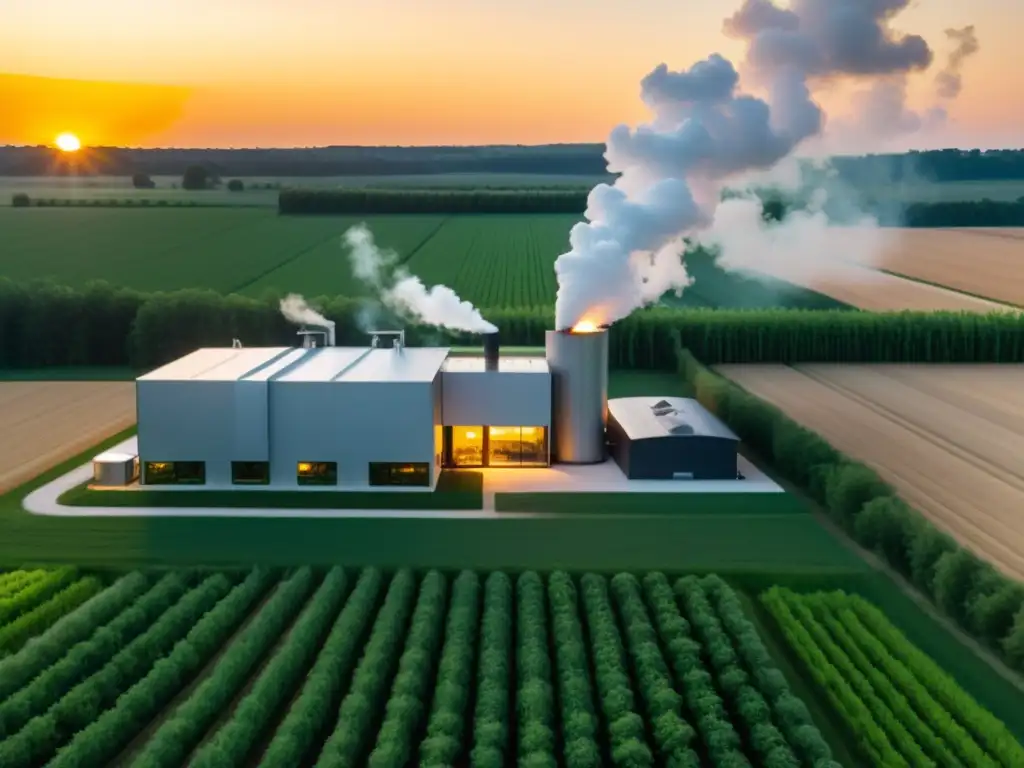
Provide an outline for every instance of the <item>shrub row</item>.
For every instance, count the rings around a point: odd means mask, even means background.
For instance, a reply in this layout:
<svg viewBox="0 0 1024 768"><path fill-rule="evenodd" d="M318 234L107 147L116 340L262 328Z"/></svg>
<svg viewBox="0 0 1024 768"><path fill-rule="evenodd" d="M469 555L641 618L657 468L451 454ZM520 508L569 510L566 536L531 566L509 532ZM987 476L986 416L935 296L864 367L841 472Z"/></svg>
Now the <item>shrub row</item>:
<svg viewBox="0 0 1024 768"><path fill-rule="evenodd" d="M674 675L677 689L683 692L689 712L695 722L712 764L717 768L744 768L750 764L742 751L741 741L710 674L705 667L701 654L701 644L693 639L690 624L681 615L675 601L672 589L664 574L655 572L646 575L643 580L644 594L650 607L655 629L666 652L667 660ZM720 676L719 685L723 690L734 692L747 680L741 669L731 674Z"/></svg>
<svg viewBox="0 0 1024 768"><path fill-rule="evenodd" d="M18 650L30 638L41 633L61 617L101 591L103 586L99 579L92 577L87 577L74 582L69 586L41 604L21 615L13 621L0 627L0 655L8 654Z"/></svg>
<svg viewBox="0 0 1024 768"><path fill-rule="evenodd" d="M385 582L382 573L373 567L362 571L352 592L323 645L298 697L292 704L287 714L275 733L260 764L264 768L289 768L304 764L313 751L334 713L363 647L362 643L377 606L379 596Z"/></svg>
<svg viewBox="0 0 1024 768"><path fill-rule="evenodd" d="M516 625L516 670L517 682L516 699L517 757L519 765L556 768L556 715L546 615L544 582L536 572L527 572L519 576L516 584L517 598Z"/></svg>
<svg viewBox="0 0 1024 768"><path fill-rule="evenodd" d="M163 722L133 761L133 765L148 768L182 765L208 729L229 706L240 688L245 685L251 672L276 641L304 604L314 584L314 571L305 567L298 570L277 588L255 617L226 649L210 673L179 707Z"/></svg>
<svg viewBox="0 0 1024 768"><path fill-rule="evenodd" d="M434 678L434 663L443 633L446 603L447 582L445 577L437 571L431 571L422 580L419 595L397 672L385 709L383 721L377 731L376 743L366 764L370 768L402 768L409 764L415 753L415 742L429 706Z"/></svg>
<svg viewBox="0 0 1024 768"><path fill-rule="evenodd" d="M670 672L659 646L657 636L647 613L639 583L631 574L618 574L610 582L621 618L632 667L635 671L637 684L648 720L652 725L652 735L660 760L674 766L700 768L700 759L692 748L697 733L683 717L682 697L675 691Z"/></svg>
<svg viewBox="0 0 1024 768"><path fill-rule="evenodd" d="M49 207L128 208L174 207L213 207L219 204L205 201L160 198L156 199L139 197L122 199L94 197L84 198L33 198L23 193L16 193L12 198L12 206L21 208L30 207ZM220 203L219 206L228 206L230 203Z"/></svg>
<svg viewBox="0 0 1024 768"><path fill-rule="evenodd" d="M364 758L368 740L379 714L384 708L388 684L392 679L416 594L416 579L412 571L404 568L394 576L382 607L354 674L351 686L340 707L336 727L324 745L317 763L318 768L334 768L359 764Z"/></svg>
<svg viewBox="0 0 1024 768"><path fill-rule="evenodd" d="M419 748L419 758L415 764L428 768L437 768L457 764L462 755L465 736L465 724L473 683L476 637L479 613L480 581L473 571L463 571L455 578L445 636L425 737Z"/></svg>
<svg viewBox="0 0 1024 768"><path fill-rule="evenodd" d="M648 744L644 721L638 713L626 656L609 597L605 578L595 574L584 574L580 583L590 637L595 679L601 709L607 728L611 763L618 767L642 768L656 765L655 757Z"/></svg>
<svg viewBox="0 0 1024 768"><path fill-rule="evenodd" d="M512 637L513 589L511 580L505 573L495 572L489 575L485 583L484 606L480 634L480 652L477 676L477 688L474 718L473 745L470 756L470 764L483 768L504 766L509 748L511 666L513 655Z"/></svg>
<svg viewBox="0 0 1024 768"><path fill-rule="evenodd" d="M42 579L48 575L48 571L41 569L29 571L19 570L4 574L0 578L0 598L6 598L19 591L32 582Z"/></svg>
<svg viewBox="0 0 1024 768"><path fill-rule="evenodd" d="M7 768L27 768L47 762L76 732L84 728L115 702L119 696L141 677L183 637L195 622L230 590L231 584L226 576L218 574L209 577L164 613L131 642L122 646L114 654L111 646L105 649L103 667L74 687L47 691L60 699L42 715L31 719L21 730L0 743L0 764Z"/></svg>
<svg viewBox="0 0 1024 768"><path fill-rule="evenodd" d="M8 596L0 598L0 627L15 619L34 608L51 597L74 580L76 573L75 569L65 568L47 572L43 577L22 584L21 588L16 591L9 592Z"/></svg>
<svg viewBox="0 0 1024 768"><path fill-rule="evenodd" d="M862 670L871 670L872 682L881 693L902 709L909 711L904 722L914 730L915 737L939 765L955 765L961 762L965 765L993 768L999 767L948 712L937 702L923 682L917 679L896 655L875 638L850 608L847 594L839 592L796 597L807 603L815 615L826 624L833 636ZM893 694L894 690L906 700L906 706Z"/></svg>
<svg viewBox="0 0 1024 768"><path fill-rule="evenodd" d="M0 740L18 732L31 718L40 715L56 703L63 693L73 688L102 667L120 648L127 647L155 620L172 606L188 588L187 580L178 574L168 574L106 626L100 627L93 635L82 640L69 648L64 656L43 670L27 685L0 702Z"/></svg>
<svg viewBox="0 0 1024 768"><path fill-rule="evenodd" d="M586 208L589 189L560 189L480 190L476 189L428 190L371 188L356 189L312 190L292 189L280 191L278 198L278 209L281 214L326 214L330 215L431 213L440 214L467 214L582 213Z"/></svg>
<svg viewBox="0 0 1024 768"><path fill-rule="evenodd" d="M331 623L337 616L346 595L347 579L343 568L335 567L330 571L289 634L287 639L255 681L252 688L232 711L230 718L194 756L189 765L221 767L241 765L257 740L314 659L320 644Z"/></svg>
<svg viewBox="0 0 1024 768"><path fill-rule="evenodd" d="M784 477L820 503L833 520L865 548L870 549L927 595L936 605L974 637L1003 655L1011 666L1024 671L1024 586L1006 576L962 547L896 496L894 491L873 470L841 454L818 435L800 426L780 411L705 368L686 350L679 351L680 372L692 387L698 400L722 419L758 455L779 470Z"/></svg>
<svg viewBox="0 0 1024 768"><path fill-rule="evenodd" d="M837 653L829 656L822 647L831 645L826 634L811 616L797 614L780 592L770 590L761 596L762 602L775 619L788 643L802 661L812 677L826 694L836 711L843 719L868 757L877 765L894 766L907 766L908 762L894 747L885 731L875 720L875 715L854 688L855 670L851 670L848 664L844 668ZM900 724L889 722L890 727L898 728Z"/></svg>
<svg viewBox="0 0 1024 768"><path fill-rule="evenodd" d="M770 705L772 716L786 740L806 764L819 768L832 768L837 765L832 759L831 750L815 724L805 704L793 694L785 677L763 643L757 630L746 614L736 594L723 579L715 575L707 575L700 582L723 627L729 636L745 670L750 674L758 690Z"/></svg>
<svg viewBox="0 0 1024 768"><path fill-rule="evenodd" d="M134 572L121 578L108 588L81 606L75 611L64 616L41 635L30 640L20 651L0 661L0 700L5 700L26 685L127 607L149 587L149 581L142 573Z"/></svg>
<svg viewBox="0 0 1024 768"><path fill-rule="evenodd" d="M858 595L843 596L844 608L839 611L840 619L849 627L854 628L866 647L879 663L884 663L892 675L901 679L908 674L921 683L935 701L972 735L979 745L1006 767L1024 765L1024 747L1000 720L982 707L945 671L894 627L882 611Z"/></svg>
<svg viewBox="0 0 1024 768"><path fill-rule="evenodd" d="M609 357L612 367L672 370L676 364L676 339L707 364L775 362L1024 362L1024 313L880 313L775 309L728 310L696 308L654 307L638 311L613 325L609 333ZM247 346L284 346L297 344L296 327L286 322L279 310L279 297L252 298L196 289L146 294L96 281L76 290L46 282L19 284L0 277L0 368L63 366L129 366L147 368L164 363L205 346L230 346L235 337ZM499 327L504 345L542 346L554 319L553 308L481 309L485 317ZM361 320L367 307L361 298L321 297L310 302L336 324L337 344L363 346L368 342ZM480 345L479 336L438 330L411 322L405 325L409 345L441 343Z"/></svg>
<svg viewBox="0 0 1024 768"><path fill-rule="evenodd" d="M766 699L775 695L782 695L785 678L777 683L767 674L770 670L750 669L758 683L758 688L751 686L730 638L723 628L721 621L709 602L697 577L688 577L675 582L674 589L679 605L703 645L711 669L717 677L741 723L748 729L751 749L765 765L797 767L799 763L783 733L772 721L772 708Z"/></svg>
<svg viewBox="0 0 1024 768"><path fill-rule="evenodd" d="M118 698L116 704L101 714L72 738L49 765L55 768L88 768L99 765L110 765L133 737L157 716L219 649L275 580L270 570L256 568L193 626L166 656L156 661L147 674Z"/></svg>
<svg viewBox="0 0 1024 768"><path fill-rule="evenodd" d="M561 711L563 749L566 763L578 768L600 768L602 761L598 723L594 705L594 692L590 672L588 654L580 616L577 590L571 577L563 572L555 572L549 577L547 590L552 624L552 635L558 640L554 643L555 665L557 672L558 697Z"/></svg>

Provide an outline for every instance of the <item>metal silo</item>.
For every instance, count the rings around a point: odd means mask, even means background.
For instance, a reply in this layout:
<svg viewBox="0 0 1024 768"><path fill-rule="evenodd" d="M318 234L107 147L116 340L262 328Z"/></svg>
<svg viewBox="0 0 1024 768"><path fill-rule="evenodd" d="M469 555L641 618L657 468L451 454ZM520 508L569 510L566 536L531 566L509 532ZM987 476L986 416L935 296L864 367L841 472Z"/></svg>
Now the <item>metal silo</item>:
<svg viewBox="0 0 1024 768"><path fill-rule="evenodd" d="M590 332L546 331L546 357L552 375L553 395L552 401L553 419L552 451L554 460L562 463L585 464L605 461L605 429L607 418L608 346L608 333L605 328Z"/></svg>

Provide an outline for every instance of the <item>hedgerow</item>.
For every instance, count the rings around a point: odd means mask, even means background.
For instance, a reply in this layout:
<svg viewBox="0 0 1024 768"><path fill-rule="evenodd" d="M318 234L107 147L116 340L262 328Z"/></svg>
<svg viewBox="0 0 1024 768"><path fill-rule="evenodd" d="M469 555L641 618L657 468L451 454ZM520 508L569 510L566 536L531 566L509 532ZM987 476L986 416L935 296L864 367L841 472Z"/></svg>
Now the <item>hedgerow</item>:
<svg viewBox="0 0 1024 768"><path fill-rule="evenodd" d="M761 595L762 602L775 619L791 647L802 660L807 670L826 693L836 710L846 722L852 733L856 734L860 745L875 764L895 767L912 765L904 754L909 752L915 765L921 759L929 762L899 723L871 691L869 685L809 613L798 604L791 602L781 590L774 588Z"/></svg>
<svg viewBox="0 0 1024 768"><path fill-rule="evenodd" d="M287 714L275 733L260 763L261 768L288 768L305 764L307 758L319 744L318 738L322 735L334 715L363 647L362 643L377 606L379 596L385 582L383 575L377 568L367 568L362 571L357 582L322 647L297 699L293 702Z"/></svg>
<svg viewBox="0 0 1024 768"><path fill-rule="evenodd" d="M316 764L317 768L339 768L360 763L377 719L384 708L389 684L395 671L416 593L416 578L411 570L403 569L395 575L353 677L351 687L341 703L336 726L324 745Z"/></svg>
<svg viewBox="0 0 1024 768"><path fill-rule="evenodd" d="M518 765L556 768L555 707L545 603L544 584L540 576L532 571L520 575L516 583L516 713L517 753Z"/></svg>
<svg viewBox="0 0 1024 768"><path fill-rule="evenodd" d="M119 649L127 647L162 614L174 605L188 587L188 581L182 574L172 573L167 575L107 625L99 628L95 633L70 647L62 658L44 669L27 685L0 702L0 740L9 737L22 728L29 720L44 713L59 700L62 695L103 667Z"/></svg>
<svg viewBox="0 0 1024 768"><path fill-rule="evenodd" d="M376 742L367 762L368 768L402 768L409 763L415 752L415 739L426 715L430 700L435 660L443 632L446 602L447 582L444 576L436 571L431 571L424 577L398 669L385 709L383 721L378 729Z"/></svg>
<svg viewBox="0 0 1024 768"><path fill-rule="evenodd" d="M956 718L988 753L1006 767L1024 765L1024 747L1001 721L978 704L952 677L901 633L878 608L855 594L846 598L858 621L863 624L875 641L883 645L889 655L898 659L927 689L937 702Z"/></svg>
<svg viewBox="0 0 1024 768"><path fill-rule="evenodd" d="M512 622L513 612L513 589L511 579L504 572L493 572L485 581L483 614L480 633L480 652L477 675L476 703L474 712L473 739L470 761L475 768L503 768L509 750L511 714L509 708L513 652Z"/></svg>
<svg viewBox="0 0 1024 768"><path fill-rule="evenodd" d="M611 605L604 577L594 574L585 574L581 580L581 589L591 642L595 679L601 708L607 727L611 762L616 766L640 768L657 764L648 744L643 719L638 713L633 688L631 684L626 656Z"/></svg>
<svg viewBox="0 0 1024 768"><path fill-rule="evenodd" d="M99 765L109 765L130 740L155 717L217 651L249 612L256 601L275 580L271 571L257 568L201 618L182 640L177 642L169 654L156 662L146 675L116 700L116 704L76 734L59 752L50 764L51 768L88 768Z"/></svg>
<svg viewBox="0 0 1024 768"><path fill-rule="evenodd" d="M417 764L425 768L439 768L456 763L464 751L465 723L472 688L480 601L480 581L473 571L463 571L456 578L453 585L451 602L430 713L428 718L425 738L420 745Z"/></svg>
<svg viewBox="0 0 1024 768"><path fill-rule="evenodd" d="M72 612L63 617L41 635L30 640L16 653L0 661L0 700L6 699L53 664L77 644L109 621L145 591L149 586L149 581L143 573L135 572L121 578L108 588Z"/></svg>
<svg viewBox="0 0 1024 768"><path fill-rule="evenodd" d="M691 624L681 615L668 580L662 573L655 572L646 575L643 580L644 592L651 610L654 626L665 650L666 658L675 676L676 689L682 691L688 708L713 764L719 768L744 768L750 764L742 751L741 740L733 725L729 714L710 674L705 667L700 644L693 638ZM734 695L747 679L741 669L719 675L719 686ZM753 727L759 724L748 722L747 727Z"/></svg>
<svg viewBox="0 0 1024 768"><path fill-rule="evenodd" d="M330 624L336 617L346 594L347 578L343 569L337 566L330 571L289 634L287 639L255 681L250 691L233 710L229 719L206 744L200 748L189 763L196 768L207 766L218 768L241 765L264 729L282 704L294 691L301 676L315 657L321 641Z"/></svg>
<svg viewBox="0 0 1024 768"><path fill-rule="evenodd" d="M36 607L73 581L76 575L75 568L64 568L51 572L47 572L45 576L31 581L16 591L9 592L7 597L0 598L0 626L4 625Z"/></svg>
<svg viewBox="0 0 1024 768"><path fill-rule="evenodd" d="M676 692L645 605L639 583L632 574L618 574L611 581L612 591L621 617L630 657L648 720L651 724L653 738L662 759L673 766L700 766L700 761L692 747L697 733L684 718L682 697Z"/></svg>
<svg viewBox="0 0 1024 768"><path fill-rule="evenodd" d="M92 577L86 577L75 582L49 599L23 614L13 621L0 627L0 655L8 654L17 650L30 638L44 631L61 617L101 591L103 586L99 579Z"/></svg>
<svg viewBox="0 0 1024 768"><path fill-rule="evenodd" d="M764 727L780 731L785 740L806 763L821 768L833 765L831 749L815 724L805 704L793 694L785 677L764 644L757 629L747 616L736 594L722 578L712 574L703 577L700 582L744 667L739 675L750 676L756 690L747 690L743 700L759 712L763 702L769 706L774 726L769 722L761 723ZM773 735L767 743L775 743ZM764 753L770 752L772 748L766 747Z"/></svg>
<svg viewBox="0 0 1024 768"><path fill-rule="evenodd" d="M110 656L100 670L60 696L60 700L44 714L29 721L19 732L0 743L0 764L7 768L25 768L47 762L69 738L92 722L135 682L183 636L199 618L229 591L231 584L226 576L218 574L209 577L164 613L141 634Z"/></svg>
<svg viewBox="0 0 1024 768"><path fill-rule="evenodd" d="M594 703L594 689L591 677L587 649L580 617L577 591L571 577L563 572L555 572L548 579L548 598L551 615L558 694L561 712L562 740L566 763L577 768L601 768L602 756L599 744L599 725Z"/></svg>
<svg viewBox="0 0 1024 768"><path fill-rule="evenodd" d="M278 587L256 616L228 646L212 671L160 727L132 762L140 768L157 768L181 765L209 728L232 701L239 688L244 685L250 673L303 606L314 583L314 571L304 566Z"/></svg>

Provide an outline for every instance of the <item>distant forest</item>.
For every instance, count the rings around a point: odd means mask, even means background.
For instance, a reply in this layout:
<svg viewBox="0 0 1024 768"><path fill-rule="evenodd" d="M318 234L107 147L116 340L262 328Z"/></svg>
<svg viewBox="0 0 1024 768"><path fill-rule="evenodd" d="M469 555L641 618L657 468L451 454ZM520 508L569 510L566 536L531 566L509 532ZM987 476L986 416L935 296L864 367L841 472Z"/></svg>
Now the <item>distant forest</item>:
<svg viewBox="0 0 1024 768"><path fill-rule="evenodd" d="M606 173L602 144L565 144L534 146L426 147L339 147L279 149L148 149L90 148L68 156L47 147L0 147L0 176L41 176L73 174L128 176L137 173L153 175L181 175L189 165L204 165L211 173L226 177L294 177L415 175L456 173L533 174L589 177L580 179L581 184ZM912 153L833 158L833 163L841 176L853 183L879 183L918 179L930 181L976 181L1024 179L1024 150L968 150L948 149Z"/></svg>

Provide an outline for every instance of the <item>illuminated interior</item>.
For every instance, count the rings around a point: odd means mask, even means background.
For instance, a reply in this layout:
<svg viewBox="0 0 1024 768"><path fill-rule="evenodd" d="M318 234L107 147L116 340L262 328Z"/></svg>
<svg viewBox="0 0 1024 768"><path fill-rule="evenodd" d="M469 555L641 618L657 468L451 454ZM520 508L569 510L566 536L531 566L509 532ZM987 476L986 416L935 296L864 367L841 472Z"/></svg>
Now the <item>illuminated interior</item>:
<svg viewBox="0 0 1024 768"><path fill-rule="evenodd" d="M451 430L451 465L457 467L479 467L483 465L484 449L484 426L453 426Z"/></svg>
<svg viewBox="0 0 1024 768"><path fill-rule="evenodd" d="M299 485L337 485L337 462L297 462L297 481Z"/></svg>
<svg viewBox="0 0 1024 768"><path fill-rule="evenodd" d="M153 485L184 484L205 484L205 462L198 462L188 461L184 462L145 462L143 483Z"/></svg>
<svg viewBox="0 0 1024 768"><path fill-rule="evenodd" d="M452 467L496 467L548 466L547 428L542 426L446 426L446 465Z"/></svg>

